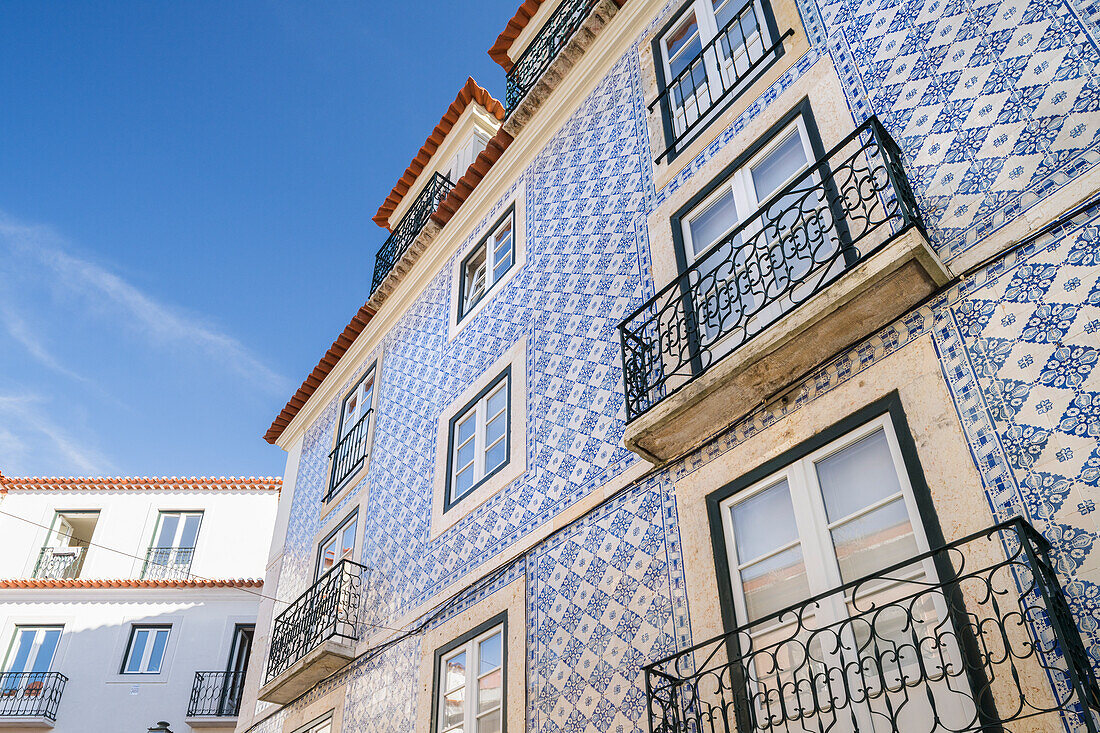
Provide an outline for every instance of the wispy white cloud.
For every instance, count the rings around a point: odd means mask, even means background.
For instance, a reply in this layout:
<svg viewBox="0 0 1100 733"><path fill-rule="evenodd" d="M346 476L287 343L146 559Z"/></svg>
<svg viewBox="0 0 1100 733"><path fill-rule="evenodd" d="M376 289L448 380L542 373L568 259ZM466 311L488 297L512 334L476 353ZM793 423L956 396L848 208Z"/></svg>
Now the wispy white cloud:
<svg viewBox="0 0 1100 733"><path fill-rule="evenodd" d="M0 395L0 415L4 416L5 429L0 432L0 455L4 462L0 469L8 473L19 473L19 458L29 452L27 441L15 435L26 436L33 433L44 437L56 453L58 473L73 471L83 474L103 474L109 471L111 464L102 454L81 442L51 420L43 409L45 400L37 395Z"/></svg>
<svg viewBox="0 0 1100 733"><path fill-rule="evenodd" d="M24 347L29 354L44 366L71 379L87 383L88 379L65 366L50 352L22 317L8 304L0 303L0 321L13 339Z"/></svg>
<svg viewBox="0 0 1100 733"><path fill-rule="evenodd" d="M0 211L0 241L24 257L35 260L50 271L52 284L72 295L80 293L97 313L113 312L122 320L120 324L136 330L154 342L200 353L265 390L280 394L289 390L290 382L267 365L237 339L195 315L157 300L123 278L104 267L74 255L64 240L48 227L23 223ZM16 319L5 321L9 332L37 359L51 368L76 376L49 353Z"/></svg>

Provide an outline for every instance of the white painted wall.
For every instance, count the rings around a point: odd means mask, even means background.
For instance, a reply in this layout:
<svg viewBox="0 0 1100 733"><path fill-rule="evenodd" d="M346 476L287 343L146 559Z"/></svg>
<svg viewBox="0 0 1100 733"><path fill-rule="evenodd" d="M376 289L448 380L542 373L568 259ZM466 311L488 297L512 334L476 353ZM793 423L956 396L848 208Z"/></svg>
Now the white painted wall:
<svg viewBox="0 0 1100 733"><path fill-rule="evenodd" d="M45 544L56 511L98 509L101 513L91 542L127 553L121 554L98 547L90 547L80 576L87 578L138 578L145 554L153 539L160 510L204 510L191 570L194 575L210 578L263 578L278 504L278 491L186 490L17 491L12 489L0 502L0 578L31 577L41 547ZM29 520L34 524L11 518L7 513Z"/></svg>
<svg viewBox="0 0 1100 733"><path fill-rule="evenodd" d="M196 671L222 670L226 666L235 623L255 623L259 597L239 589L219 588L215 589L119 589L113 590L69 589L0 591L0 637L7 646L17 624L56 624L65 626L51 669L69 677L57 712L56 733L143 733L160 719L170 722L173 733L187 733L190 729L184 720ZM162 672L156 675L119 675L132 623L172 624Z"/></svg>
<svg viewBox="0 0 1100 733"><path fill-rule="evenodd" d="M184 719L196 672L225 670L236 623L255 623L262 589L220 588L76 588L0 589L0 665L5 663L16 625L63 625L62 637L51 668L69 678L60 702L55 729L59 733L96 732L143 733L159 720L169 720L174 733L190 731ZM30 578L57 511L96 510L101 511L80 577L92 579L138 579L161 510L203 510L191 573L210 579L264 578L280 496L277 491L220 490L12 490L0 497L0 579ZM127 675L119 674L133 623L172 624L162 672L156 675ZM19 730L4 720L0 719L0 731Z"/></svg>

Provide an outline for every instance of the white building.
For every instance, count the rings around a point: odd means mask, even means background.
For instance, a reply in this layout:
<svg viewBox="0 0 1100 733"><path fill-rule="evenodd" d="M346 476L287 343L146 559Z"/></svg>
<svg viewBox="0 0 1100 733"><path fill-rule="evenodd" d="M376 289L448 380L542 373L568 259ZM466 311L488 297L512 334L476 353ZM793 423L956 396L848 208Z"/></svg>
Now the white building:
<svg viewBox="0 0 1100 733"><path fill-rule="evenodd" d="M143 733L159 721L169 721L173 733L195 729L232 730L236 722L260 597L267 550L274 527L281 481L267 478L0 478L0 729Z"/></svg>

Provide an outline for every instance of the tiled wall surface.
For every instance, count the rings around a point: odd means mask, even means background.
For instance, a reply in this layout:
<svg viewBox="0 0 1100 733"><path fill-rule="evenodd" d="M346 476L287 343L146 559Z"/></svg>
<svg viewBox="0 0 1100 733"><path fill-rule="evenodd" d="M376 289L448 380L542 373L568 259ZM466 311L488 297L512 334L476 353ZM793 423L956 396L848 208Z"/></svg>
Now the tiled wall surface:
<svg viewBox="0 0 1100 733"><path fill-rule="evenodd" d="M636 460L620 446L624 423L617 323L662 284L651 281L645 216L675 187L704 185L692 173L726 145L745 145L736 132L814 63L833 63L844 85L854 125L875 112L901 145L934 245L948 263L980 239L1089 171L1100 158L1100 102L1094 9L1086 3L1044 0L801 0L800 10L814 48L662 190L653 190L637 46L619 61L512 187L526 190L526 265L455 338L447 340L452 266L446 266L384 340L374 445L368 477L341 500L344 505L368 491L360 560L370 568L375 622L384 622L434 599L450 582L513 549L523 537L628 468ZM527 726L536 731L629 731L645 724L641 664L690 641L674 482L920 336L932 334L947 383L988 495L991 521L1022 513L1053 542L1064 585L1096 666L1100 667L1100 564L1094 554L1100 503L1100 226L1089 213L1001 259L822 368L780 412L763 412L727 431L698 453L652 474L529 552L524 562L470 597L468 604L521 576L527 585ZM522 337L527 337L527 473L434 540L428 537L437 415L489 365ZM344 729L413 733L416 670L422 651L415 637L349 669ZM278 596L292 598L311 582L315 537L326 528L318 519L339 402L333 402L306 432ZM467 238L472 245L509 202L506 195ZM256 730L279 730L283 715L275 715ZM330 525L345 514L341 506L323 524Z"/></svg>

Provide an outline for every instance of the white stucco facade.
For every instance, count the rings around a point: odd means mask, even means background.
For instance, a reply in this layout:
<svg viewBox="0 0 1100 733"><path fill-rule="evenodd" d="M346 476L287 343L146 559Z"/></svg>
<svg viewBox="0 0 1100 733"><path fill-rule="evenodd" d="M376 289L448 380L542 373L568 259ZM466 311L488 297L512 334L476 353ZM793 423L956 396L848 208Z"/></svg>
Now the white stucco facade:
<svg viewBox="0 0 1100 733"><path fill-rule="evenodd" d="M262 593L266 554L276 517L280 483L266 479L201 481L186 479L72 480L0 479L0 554L0 701L0 728L8 730L103 731L145 731L159 721L168 721L172 731L233 729L243 678L239 656L246 656Z"/></svg>

